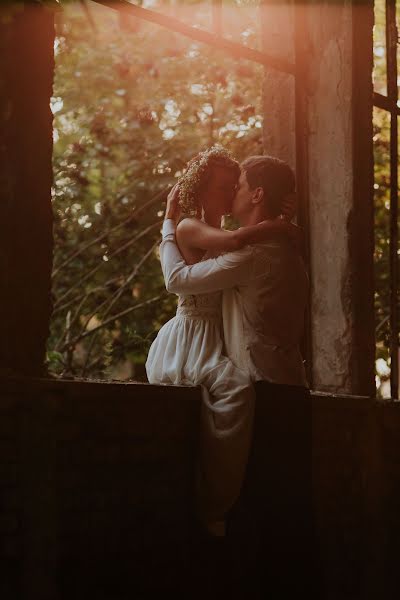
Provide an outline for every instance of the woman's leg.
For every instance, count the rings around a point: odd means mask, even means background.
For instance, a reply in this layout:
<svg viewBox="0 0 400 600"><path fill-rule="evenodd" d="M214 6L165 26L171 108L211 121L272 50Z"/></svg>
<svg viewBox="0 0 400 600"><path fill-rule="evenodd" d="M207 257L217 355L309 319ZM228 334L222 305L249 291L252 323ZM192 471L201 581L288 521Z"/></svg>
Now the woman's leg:
<svg viewBox="0 0 400 600"><path fill-rule="evenodd" d="M246 373L234 366L227 358L216 367L209 371L202 381L203 398L201 417L200 453L197 483L197 510L200 517L206 523L223 521L227 513L239 496L245 473L252 439L255 397L255 391Z"/></svg>

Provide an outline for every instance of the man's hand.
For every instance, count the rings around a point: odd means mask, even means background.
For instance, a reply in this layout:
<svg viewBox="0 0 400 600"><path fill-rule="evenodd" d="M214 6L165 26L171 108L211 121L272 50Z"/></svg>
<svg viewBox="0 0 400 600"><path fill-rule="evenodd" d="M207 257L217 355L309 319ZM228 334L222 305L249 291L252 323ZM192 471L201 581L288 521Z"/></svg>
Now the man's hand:
<svg viewBox="0 0 400 600"><path fill-rule="evenodd" d="M165 215L164 219L171 219L177 222L179 218L181 211L178 201L179 201L179 185L177 182L172 188L168 195L167 199Z"/></svg>

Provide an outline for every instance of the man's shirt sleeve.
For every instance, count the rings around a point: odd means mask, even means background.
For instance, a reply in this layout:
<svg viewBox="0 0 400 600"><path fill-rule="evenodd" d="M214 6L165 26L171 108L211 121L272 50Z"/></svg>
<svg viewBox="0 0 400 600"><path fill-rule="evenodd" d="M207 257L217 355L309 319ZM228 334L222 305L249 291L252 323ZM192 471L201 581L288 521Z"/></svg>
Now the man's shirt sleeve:
<svg viewBox="0 0 400 600"><path fill-rule="evenodd" d="M191 294L208 293L233 287L237 285L243 285L252 278L253 264L252 258L253 252L250 246L234 252L227 253L216 258L210 259L191 265L186 264L176 244L175 237L175 225L172 220L168 219L164 221L162 232L163 239L160 245L160 257L166 288L170 292L178 294Z"/></svg>

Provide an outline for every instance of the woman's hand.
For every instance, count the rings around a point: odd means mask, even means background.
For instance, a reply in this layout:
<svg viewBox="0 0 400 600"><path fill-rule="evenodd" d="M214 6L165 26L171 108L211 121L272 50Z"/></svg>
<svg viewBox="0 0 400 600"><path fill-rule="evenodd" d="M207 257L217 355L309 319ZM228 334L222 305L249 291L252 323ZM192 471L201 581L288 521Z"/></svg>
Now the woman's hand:
<svg viewBox="0 0 400 600"><path fill-rule="evenodd" d="M168 195L167 199L165 215L164 219L171 219L177 222L179 218L181 211L179 204L179 183L176 183L172 188Z"/></svg>
<svg viewBox="0 0 400 600"><path fill-rule="evenodd" d="M286 233L288 236L291 243L294 247L296 251L302 254L304 249L304 235L303 228L291 223L288 223L288 228Z"/></svg>
<svg viewBox="0 0 400 600"><path fill-rule="evenodd" d="M302 228L289 222L285 219L277 219L273 220L265 220L259 224L263 231L266 240L274 237L278 237L283 235L289 239L290 243L294 246L297 251L301 253L303 249L304 237Z"/></svg>
<svg viewBox="0 0 400 600"><path fill-rule="evenodd" d="M295 216L297 211L297 194L294 192L290 194L287 194L283 201L282 206L282 219L290 223Z"/></svg>

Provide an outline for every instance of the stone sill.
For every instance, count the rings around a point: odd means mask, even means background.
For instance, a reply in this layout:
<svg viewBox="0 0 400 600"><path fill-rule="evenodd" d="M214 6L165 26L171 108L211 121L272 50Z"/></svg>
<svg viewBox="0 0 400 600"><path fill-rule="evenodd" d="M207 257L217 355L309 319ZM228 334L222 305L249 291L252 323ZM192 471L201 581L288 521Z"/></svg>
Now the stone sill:
<svg viewBox="0 0 400 600"><path fill-rule="evenodd" d="M65 388L90 389L106 386L108 389L113 387L118 388L120 393L123 393L121 389L134 387L139 390L155 392L157 390L163 390L163 393L174 392L174 395L191 394L197 396L201 386L195 386L171 385L163 384L155 386L146 382L136 381L102 380L79 378L62 378L36 377L13 375L4 375L0 377L0 384L2 391L12 391L16 389L22 390L28 388L33 391L37 389L44 388L48 390L54 389L60 391ZM365 396L315 390L311 390L311 395L313 402L313 406L317 404L331 406L332 402L336 404L338 408L342 408L346 402L353 407L370 405L377 408L396 408L400 407L400 399L378 399Z"/></svg>

